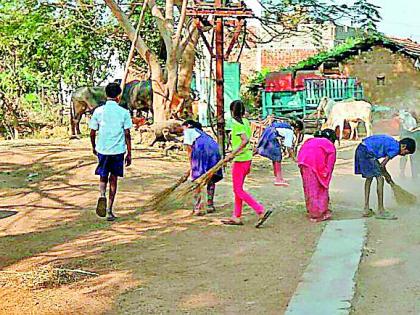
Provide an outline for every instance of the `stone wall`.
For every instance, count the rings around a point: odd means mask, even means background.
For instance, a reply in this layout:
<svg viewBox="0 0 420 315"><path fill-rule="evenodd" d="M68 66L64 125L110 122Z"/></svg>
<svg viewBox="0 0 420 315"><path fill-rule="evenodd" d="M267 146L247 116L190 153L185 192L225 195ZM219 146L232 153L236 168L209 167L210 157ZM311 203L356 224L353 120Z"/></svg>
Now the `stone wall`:
<svg viewBox="0 0 420 315"><path fill-rule="evenodd" d="M365 92L365 99L373 104L390 106L396 108L407 108L420 110L420 71L414 67L414 60L401 53L395 53L388 49L383 47L373 47L371 51L363 52L359 55L352 57L344 62L344 72L349 75L357 77L362 82ZM378 76L385 76L384 85L378 85L377 80Z"/></svg>

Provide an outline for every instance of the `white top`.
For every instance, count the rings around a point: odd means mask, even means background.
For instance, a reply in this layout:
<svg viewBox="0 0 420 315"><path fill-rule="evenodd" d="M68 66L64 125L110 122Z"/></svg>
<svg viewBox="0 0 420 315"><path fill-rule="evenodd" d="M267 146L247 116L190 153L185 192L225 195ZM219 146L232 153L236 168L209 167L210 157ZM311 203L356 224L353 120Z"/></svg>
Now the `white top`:
<svg viewBox="0 0 420 315"><path fill-rule="evenodd" d="M411 130L416 128L417 124L417 123L416 119L409 114L408 114L402 122L402 128L406 130L411 131Z"/></svg>
<svg viewBox="0 0 420 315"><path fill-rule="evenodd" d="M286 128L276 128L277 131L280 136L284 138L283 142L284 146L288 148L292 148L293 146L294 134L293 130Z"/></svg>
<svg viewBox="0 0 420 315"><path fill-rule="evenodd" d="M193 145L195 141L201 134L193 128L189 128L184 130L184 139L183 143L186 145Z"/></svg>
<svg viewBox="0 0 420 315"><path fill-rule="evenodd" d="M108 100L105 105L96 108L89 123L90 128L98 131L96 146L96 151L101 154L106 155L112 155L121 154L126 152L125 130L132 128L132 120L129 111L120 106L114 101Z"/></svg>

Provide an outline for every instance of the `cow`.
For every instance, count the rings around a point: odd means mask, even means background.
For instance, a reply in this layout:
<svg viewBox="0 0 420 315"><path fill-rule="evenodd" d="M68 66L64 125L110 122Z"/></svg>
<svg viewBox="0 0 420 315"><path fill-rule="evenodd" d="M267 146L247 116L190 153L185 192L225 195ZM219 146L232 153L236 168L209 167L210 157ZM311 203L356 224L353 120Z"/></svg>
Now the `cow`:
<svg viewBox="0 0 420 315"><path fill-rule="evenodd" d="M345 121L349 122L351 129L351 140L355 133L357 126L360 121L363 121L365 124L367 136L372 135L372 108L371 104L365 101L359 101L351 100L337 102L324 98L320 103L317 110L319 116L322 111L326 114L327 120L322 128L328 128L335 129L336 126L339 126L339 140L341 140L343 136L344 125Z"/></svg>
<svg viewBox="0 0 420 315"><path fill-rule="evenodd" d="M80 135L79 123L83 115L86 114L92 113L96 107L103 105L106 101L105 87L101 86L96 87L82 87L77 89L72 93L71 100L71 137L73 138ZM152 102L153 104L151 81L147 80L148 81L134 81L127 83L123 93L120 104L121 106L130 110L130 112L136 110L138 113L142 111L148 114L149 112L153 114L153 109Z"/></svg>

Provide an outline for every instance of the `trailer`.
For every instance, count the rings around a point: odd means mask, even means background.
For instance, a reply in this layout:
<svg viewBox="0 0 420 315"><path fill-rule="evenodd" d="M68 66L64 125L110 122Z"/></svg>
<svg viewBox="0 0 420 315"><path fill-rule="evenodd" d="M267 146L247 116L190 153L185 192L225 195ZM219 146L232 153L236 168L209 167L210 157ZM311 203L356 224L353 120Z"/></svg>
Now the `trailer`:
<svg viewBox="0 0 420 315"><path fill-rule="evenodd" d="M321 75L315 71L302 71L297 73L291 72L273 72L267 75L265 82L265 87L262 94L262 119L270 115L277 117L290 116L305 119L315 112L321 99L326 97L335 101L340 101L350 99L361 100L364 96L363 88L357 78L341 76L337 75L328 77Z"/></svg>

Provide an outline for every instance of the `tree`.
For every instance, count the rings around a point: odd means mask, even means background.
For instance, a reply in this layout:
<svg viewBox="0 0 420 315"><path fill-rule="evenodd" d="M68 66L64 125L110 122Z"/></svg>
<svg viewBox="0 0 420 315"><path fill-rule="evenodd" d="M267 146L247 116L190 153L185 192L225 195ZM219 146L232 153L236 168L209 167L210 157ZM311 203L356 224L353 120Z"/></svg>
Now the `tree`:
<svg viewBox="0 0 420 315"><path fill-rule="evenodd" d="M152 81L155 122L161 122L167 120L174 112L171 105L177 95L186 100L189 94L189 85L194 64L195 48L199 36L194 20L186 15L188 0L181 0L167 0L159 6L156 0L148 0L147 4L151 15L155 22L165 46L166 56L164 65L159 63L157 55L149 47L141 34L136 40L136 48L141 56L150 68ZM279 1L262 3L266 13L260 20L265 31L264 38L253 37L255 41L269 41L290 36L299 31L297 26L308 21L336 21L342 19L352 20L353 24L363 27L369 25L374 27L380 18L378 7L371 4L366 0L357 0L352 6L331 4L313 0L277 0ZM104 0L119 23L131 41L135 40L135 29L124 11L114 0ZM210 25L214 22L209 16L207 21Z"/></svg>
<svg viewBox="0 0 420 315"><path fill-rule="evenodd" d="M48 0L0 0L0 118L3 129L12 137L16 137L23 122L28 123L54 124L57 120L65 91L70 91L77 87L97 85L104 81L109 75L113 66L112 58L116 55L123 60L128 50L126 37L116 25L115 20L110 16L106 5L99 6L92 0L83 0L59 2ZM151 49L158 52L160 38L156 32L148 31L146 38ZM148 17L147 22L152 27L153 20Z"/></svg>
<svg viewBox="0 0 420 315"><path fill-rule="evenodd" d="M175 103L177 98L181 98L181 103L188 99L189 95L189 87L194 63L195 51L194 47L198 39L198 33L195 25L190 18L186 17L187 0L183 0L182 3L177 3L172 0L167 0L164 4L164 12L155 0L148 0L148 5L151 15L154 19L165 46L166 56L164 65L160 64L157 54L150 49L143 37L140 34L136 40L136 48L141 56L149 65L152 83L153 95L154 123L166 122L177 110L170 107ZM131 41L135 41L135 29L126 14L114 0L104 0L128 36Z"/></svg>

